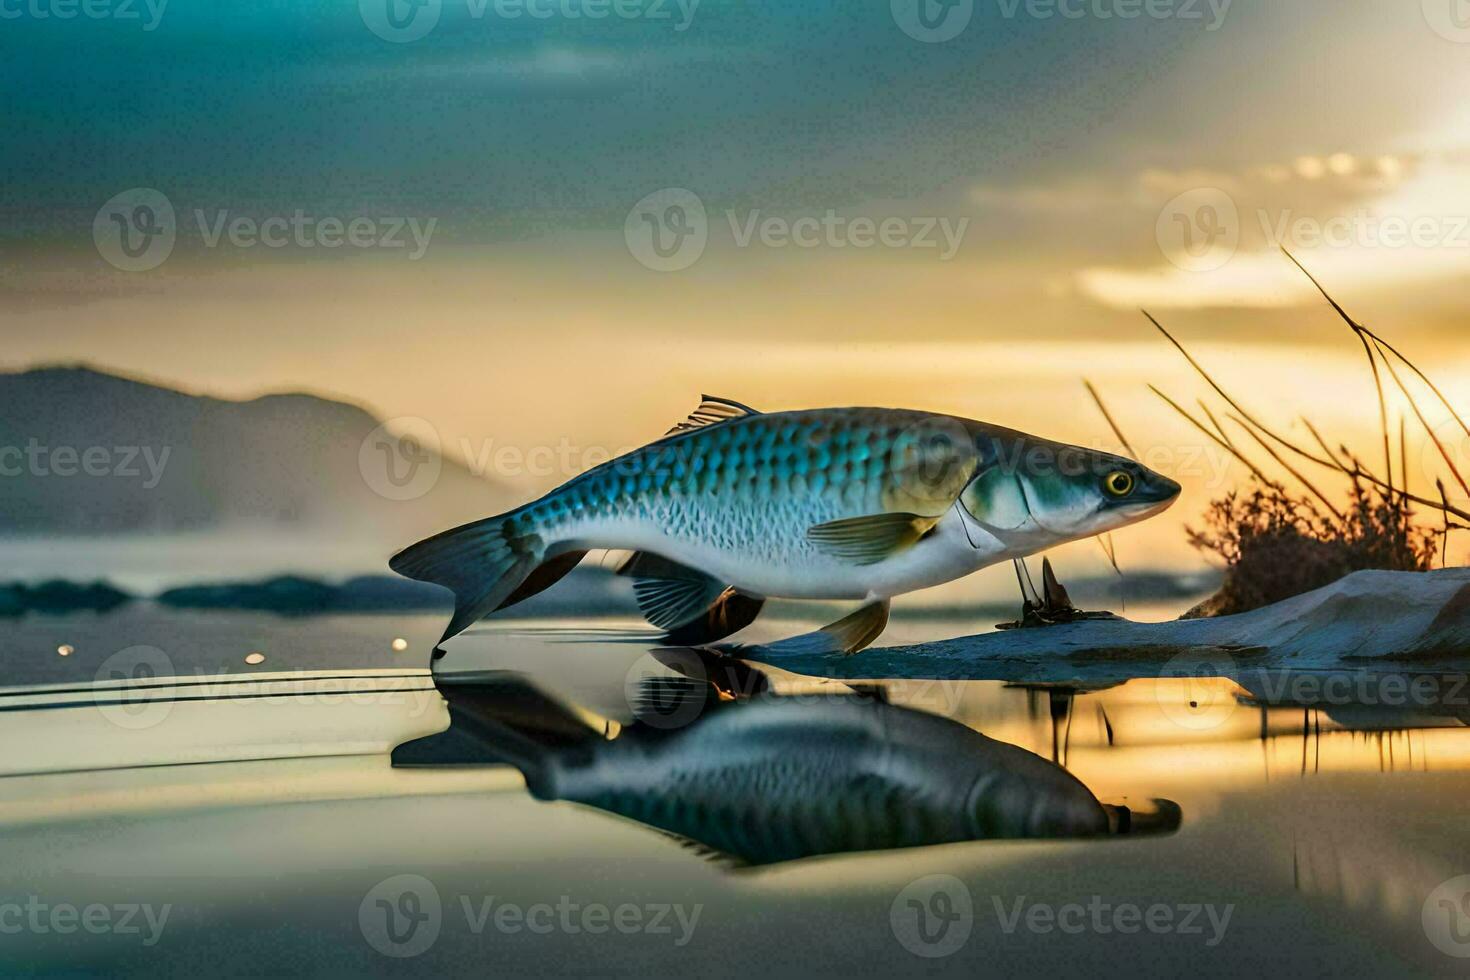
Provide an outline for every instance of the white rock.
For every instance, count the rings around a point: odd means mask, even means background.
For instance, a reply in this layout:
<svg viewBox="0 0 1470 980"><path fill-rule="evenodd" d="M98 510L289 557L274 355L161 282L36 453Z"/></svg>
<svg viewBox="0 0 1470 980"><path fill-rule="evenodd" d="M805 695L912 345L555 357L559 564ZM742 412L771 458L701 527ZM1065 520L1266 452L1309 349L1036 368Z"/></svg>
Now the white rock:
<svg viewBox="0 0 1470 980"><path fill-rule="evenodd" d="M1035 659L1092 654L1114 658L1170 656L1191 650L1221 650L1258 655L1285 666L1336 666L1347 660L1382 658L1447 660L1470 656L1470 568L1456 568L1423 573L1368 571L1354 573L1329 586L1249 613L1224 617L1151 624L1122 620L1082 622L1059 626L980 635L927 646L930 653L945 651L968 656Z"/></svg>

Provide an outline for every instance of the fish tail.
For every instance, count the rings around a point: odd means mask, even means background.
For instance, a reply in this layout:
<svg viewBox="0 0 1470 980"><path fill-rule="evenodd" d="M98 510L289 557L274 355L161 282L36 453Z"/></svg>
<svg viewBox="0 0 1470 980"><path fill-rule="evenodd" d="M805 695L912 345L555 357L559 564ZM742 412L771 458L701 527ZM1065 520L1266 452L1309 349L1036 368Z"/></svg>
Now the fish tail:
<svg viewBox="0 0 1470 980"><path fill-rule="evenodd" d="M539 799L555 799L561 772L567 767L584 764L604 738L607 723L546 694L523 675L505 670L474 675L470 680L440 685L440 691L446 700L451 721L449 729L396 747L393 754L394 765L480 765L492 763L509 764L521 772L532 795Z"/></svg>
<svg viewBox="0 0 1470 980"><path fill-rule="evenodd" d="M413 545L395 555L388 564L392 570L407 577L448 587L455 593L455 612L440 642L459 633L505 602L545 559L546 543L523 509L450 529Z"/></svg>

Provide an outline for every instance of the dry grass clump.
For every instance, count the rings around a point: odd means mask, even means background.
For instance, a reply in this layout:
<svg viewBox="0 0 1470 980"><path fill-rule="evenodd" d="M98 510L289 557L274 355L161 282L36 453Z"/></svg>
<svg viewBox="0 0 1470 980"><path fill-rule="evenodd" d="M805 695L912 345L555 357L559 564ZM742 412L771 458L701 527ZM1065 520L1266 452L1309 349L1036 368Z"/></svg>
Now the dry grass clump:
<svg viewBox="0 0 1470 980"><path fill-rule="evenodd" d="M1234 400L1160 323L1146 313L1153 325L1173 344L1227 406L1219 412L1232 426L1228 431L1210 405L1201 400L1199 418L1154 387L1153 391L1204 435L1244 464L1252 474L1250 485L1211 502L1200 529L1187 528L1191 545L1225 562L1225 580L1220 592L1187 615L1212 616L1244 612L1325 586L1356 570L1426 571L1448 560L1448 539L1453 531L1470 529L1470 513L1449 503L1443 478L1436 479L1436 495L1430 498L1410 490L1405 421L1399 424L1397 479L1384 377L1392 378L1417 422L1437 450L1447 475L1470 497L1470 484L1425 416L1408 379L1439 402L1470 440L1470 428L1434 383L1390 343L1355 320L1287 253L1355 334L1367 355L1377 390L1384 461L1380 477L1344 445L1333 451L1310 420L1301 420L1316 444L1310 450L1278 435ZM1346 497L1322 492L1302 470L1306 463L1346 483ZM1271 461L1260 466L1230 434L1238 429ZM1291 487L1262 468L1273 464L1291 479Z"/></svg>
<svg viewBox="0 0 1470 980"><path fill-rule="evenodd" d="M1247 491L1233 491L1209 504L1202 529L1188 528L1190 544L1221 559L1226 565L1226 576L1219 593L1191 612L1191 616L1229 615L1265 606L1331 584L1351 572L1368 569L1427 571L1434 566L1440 532L1417 524L1415 515L1404 499L1359 479L1352 480L1349 503L1340 518L1323 513L1306 500L1290 495L1282 486L1254 481Z"/></svg>

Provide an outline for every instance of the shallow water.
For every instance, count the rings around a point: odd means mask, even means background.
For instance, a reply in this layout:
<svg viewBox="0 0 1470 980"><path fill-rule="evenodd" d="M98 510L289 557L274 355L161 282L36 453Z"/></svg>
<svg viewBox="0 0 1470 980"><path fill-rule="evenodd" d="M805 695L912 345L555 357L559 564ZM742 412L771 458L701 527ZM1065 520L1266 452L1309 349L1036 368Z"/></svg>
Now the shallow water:
<svg viewBox="0 0 1470 980"><path fill-rule="evenodd" d="M381 756L280 760L0 779L1 910L31 903L171 908L155 944L144 934L26 929L6 937L0 958L10 968L130 973L411 973L416 975L803 974L866 976L912 971L965 976L1041 972L1104 976L1168 970L1235 976L1245 969L1428 975L1461 971L1470 947L1470 834L1459 814L1470 788L1470 689L1456 677L1354 676L1139 677L1096 689L1051 682L885 680L840 682L757 668L772 693L800 701L858 690L897 711L938 714L1067 770L1102 802L1147 812L1160 798L1178 806L1178 830L1087 839L971 841L741 866L696 852L648 824L573 802L538 802L509 767L450 765L392 769ZM184 672L422 665L440 617L338 617L315 619L168 613L142 606L104 617L24 620L4 633L6 661L49 681L90 674L123 642L154 643ZM435 668L442 689L513 672L619 739L633 730L647 680L689 674L694 660L652 654L631 620L496 623L453 642ZM769 761L772 781L818 736L815 707L807 736L799 726ZM714 662L708 677L738 699L751 677ZM964 631L963 622L894 623L920 635ZM76 648L67 659L53 653L64 635ZM265 651L262 667L246 667L245 652Z"/></svg>

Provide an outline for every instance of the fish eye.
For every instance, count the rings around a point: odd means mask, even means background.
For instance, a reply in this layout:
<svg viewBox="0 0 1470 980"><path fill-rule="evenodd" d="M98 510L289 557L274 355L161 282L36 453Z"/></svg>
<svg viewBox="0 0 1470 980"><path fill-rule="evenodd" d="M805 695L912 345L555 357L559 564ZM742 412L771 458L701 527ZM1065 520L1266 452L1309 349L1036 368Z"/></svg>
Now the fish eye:
<svg viewBox="0 0 1470 980"><path fill-rule="evenodd" d="M1104 488L1109 495L1120 498L1128 496L1135 489L1135 480L1131 473L1121 470L1117 470L1108 474L1104 479L1103 484Z"/></svg>

